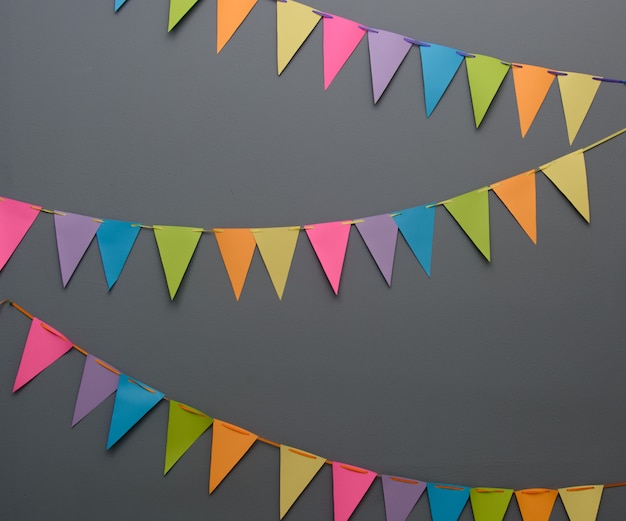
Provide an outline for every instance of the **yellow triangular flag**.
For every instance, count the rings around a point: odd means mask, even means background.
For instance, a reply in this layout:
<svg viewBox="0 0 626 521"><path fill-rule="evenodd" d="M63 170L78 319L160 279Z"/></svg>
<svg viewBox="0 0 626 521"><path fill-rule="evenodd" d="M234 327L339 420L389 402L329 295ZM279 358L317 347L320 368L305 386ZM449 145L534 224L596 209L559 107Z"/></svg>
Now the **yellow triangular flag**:
<svg viewBox="0 0 626 521"><path fill-rule="evenodd" d="M252 230L255 240L267 269L279 299L282 299L283 294L299 235L300 227L281 227L277 228L267 228Z"/></svg>
<svg viewBox="0 0 626 521"><path fill-rule="evenodd" d="M229 40L256 4L258 0L217 0L217 53L219 53L224 46Z"/></svg>
<svg viewBox="0 0 626 521"><path fill-rule="evenodd" d="M306 487L321 468L326 460L318 456L283 445L280 445L280 519L282 519Z"/></svg>
<svg viewBox="0 0 626 521"><path fill-rule="evenodd" d="M588 194L586 169L583 150L581 149L564 156L540 168L543 172L565 196L585 219L588 222L590 222L590 214Z"/></svg>
<svg viewBox="0 0 626 521"><path fill-rule="evenodd" d="M601 82L593 79L592 75L569 72L558 76L558 81L566 123L569 141L570 146L572 144L585 118L594 99Z"/></svg>
<svg viewBox="0 0 626 521"><path fill-rule="evenodd" d="M292 58L308 37L316 26L321 18L311 7L290 0L276 1L277 11L277 56L278 74L280 75Z"/></svg>
<svg viewBox="0 0 626 521"><path fill-rule="evenodd" d="M559 494L567 512L570 521L594 521L596 520L603 489L603 485L586 486L563 488L559 489Z"/></svg>
<svg viewBox="0 0 626 521"><path fill-rule="evenodd" d="M446 201L443 204L479 250L489 262L490 260L490 228L489 217L488 188L481 188Z"/></svg>
<svg viewBox="0 0 626 521"><path fill-rule="evenodd" d="M199 0L170 0L169 12L168 31L169 33L176 25L189 11L197 2Z"/></svg>

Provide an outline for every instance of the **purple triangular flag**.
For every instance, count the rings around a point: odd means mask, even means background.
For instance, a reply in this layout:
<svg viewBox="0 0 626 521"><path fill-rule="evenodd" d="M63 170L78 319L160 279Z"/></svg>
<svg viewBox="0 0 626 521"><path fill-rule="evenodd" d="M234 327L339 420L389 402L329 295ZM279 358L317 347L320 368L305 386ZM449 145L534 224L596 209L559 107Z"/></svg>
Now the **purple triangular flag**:
<svg viewBox="0 0 626 521"><path fill-rule="evenodd" d="M405 521L420 498L425 490L427 485L426 482L420 482L413 480L385 475L383 475L382 479L386 517L386 521Z"/></svg>
<svg viewBox="0 0 626 521"><path fill-rule="evenodd" d="M119 373L113 368L103 362L88 354L86 358L73 416L72 427L75 425L108 397L117 389L119 377Z"/></svg>
<svg viewBox="0 0 626 521"><path fill-rule="evenodd" d="M101 223L101 222L91 217L64 212L55 212L54 217L58 253L63 284L65 288L79 263L94 237Z"/></svg>
<svg viewBox="0 0 626 521"><path fill-rule="evenodd" d="M356 220L356 226L386 281L390 287L391 282L398 232L398 226L392 217L388 213L383 215L375 216Z"/></svg>
<svg viewBox="0 0 626 521"><path fill-rule="evenodd" d="M412 44L401 35L391 32L379 30L369 30L368 35L368 41L373 91L374 103L377 103L412 46Z"/></svg>

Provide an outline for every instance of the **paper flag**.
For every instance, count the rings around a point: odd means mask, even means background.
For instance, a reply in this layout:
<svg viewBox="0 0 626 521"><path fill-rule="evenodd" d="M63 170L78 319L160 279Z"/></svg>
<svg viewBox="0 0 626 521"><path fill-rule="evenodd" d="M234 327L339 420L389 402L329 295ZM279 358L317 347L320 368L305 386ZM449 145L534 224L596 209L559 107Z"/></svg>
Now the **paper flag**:
<svg viewBox="0 0 626 521"><path fill-rule="evenodd" d="M306 233L330 283L336 295L338 294L339 285L348 241L351 227L349 222L338 222L321 223L305 226Z"/></svg>
<svg viewBox="0 0 626 521"><path fill-rule="evenodd" d="M376 473L371 471L337 462L332 462L333 484L334 521L347 521L354 511L373 482L376 477Z"/></svg>
<svg viewBox="0 0 626 521"><path fill-rule="evenodd" d="M411 48L412 44L406 41L403 36L395 33L381 30L368 31L368 39L374 103L377 103L380 98Z"/></svg>
<svg viewBox="0 0 626 521"><path fill-rule="evenodd" d="M569 72L564 75L558 75L558 81L566 123L569 141L571 146L587 114L594 99L601 82L595 79L590 75Z"/></svg>
<svg viewBox="0 0 626 521"><path fill-rule="evenodd" d="M168 32L172 30L177 24L189 11L197 2L199 0L170 0L169 13L168 28Z"/></svg>
<svg viewBox="0 0 626 521"><path fill-rule="evenodd" d="M114 392L118 388L119 372L107 364L88 354L86 357L81 380L74 411L72 423L72 427L74 426Z"/></svg>
<svg viewBox="0 0 626 521"><path fill-rule="evenodd" d="M356 220L356 226L358 230L389 286L391 285L391 280L397 240L398 226L392 217L388 214L385 214Z"/></svg>
<svg viewBox="0 0 626 521"><path fill-rule="evenodd" d="M523 138L527 132L535 118L554 80L555 76L547 72L549 69L526 64L513 64L512 68L516 98L520 123L520 129Z"/></svg>
<svg viewBox="0 0 626 521"><path fill-rule="evenodd" d="M72 343L68 340L60 333L38 319L33 317L13 388L13 392L15 392L31 380L72 348Z"/></svg>
<svg viewBox="0 0 626 521"><path fill-rule="evenodd" d="M63 285L65 288L75 270L93 239L101 223L97 220L91 217L64 212L55 212L54 217L54 222L56 233L56 239Z"/></svg>
<svg viewBox="0 0 626 521"><path fill-rule="evenodd" d="M213 436L211 454L209 486L209 493L212 493L215 489L247 452L258 438L256 435L239 427L218 420L214 420L213 429Z"/></svg>
<svg viewBox="0 0 626 521"><path fill-rule="evenodd" d="M203 433L212 425L213 419L202 412L196 409L176 401L170 399L164 472L164 476L193 444L199 437Z"/></svg>
<svg viewBox="0 0 626 521"><path fill-rule="evenodd" d="M587 183L586 169L583 150L578 150L555 160L547 165L540 167L541 170L565 196L583 217L590 223L590 214Z"/></svg>
<svg viewBox="0 0 626 521"><path fill-rule="evenodd" d="M469 498L470 492L470 488L454 485L428 483L427 487L431 513L432 521L458 521L459 518Z"/></svg>
<svg viewBox="0 0 626 521"><path fill-rule="evenodd" d="M258 0L217 0L217 53L219 53L235 32L256 4Z"/></svg>
<svg viewBox="0 0 626 521"><path fill-rule="evenodd" d="M475 57L468 57L466 60L467 73L473 108L476 128L479 127L492 101L495 97L511 65L503 63L500 59L477 54Z"/></svg>
<svg viewBox="0 0 626 521"><path fill-rule="evenodd" d="M430 43L429 46L420 46L420 51L425 100L426 116L430 116L444 94L459 68L464 58L458 54L456 50L451 48Z"/></svg>
<svg viewBox="0 0 626 521"><path fill-rule="evenodd" d="M114 9L116 13L126 1L127 0L115 0Z"/></svg>
<svg viewBox="0 0 626 521"><path fill-rule="evenodd" d="M383 475L382 480L386 517L386 521L405 521L411 512L426 488L426 483L402 478Z"/></svg>
<svg viewBox="0 0 626 521"><path fill-rule="evenodd" d="M458 196L444 203L445 207L488 261L490 261L490 235L489 214L488 189L483 188Z"/></svg>
<svg viewBox="0 0 626 521"><path fill-rule="evenodd" d="M515 491L515 494L519 507L523 521L549 521L552 510L558 493L557 490L543 489L526 489Z"/></svg>
<svg viewBox="0 0 626 521"><path fill-rule="evenodd" d="M163 393L151 388L140 382L131 378L127 375L121 374L119 378L107 443L107 451L118 441L141 419L164 397Z"/></svg>
<svg viewBox="0 0 626 521"><path fill-rule="evenodd" d="M41 207L3 197L0 197L0 271L2 270L13 253L40 213Z"/></svg>
<svg viewBox="0 0 626 521"><path fill-rule="evenodd" d="M97 230L96 235L109 291L118 279L139 233L140 229L138 223L134 223L112 220L105 220Z"/></svg>
<svg viewBox="0 0 626 521"><path fill-rule="evenodd" d="M296 246L301 227L293 227L265 228L253 231L257 246L267 269L279 299L282 299L283 294ZM277 2L278 5L283 2Z"/></svg>
<svg viewBox="0 0 626 521"><path fill-rule="evenodd" d="M201 236L202 229L177 226L154 225L154 232L166 279L169 291L170 297L173 300L182 281Z"/></svg>
<svg viewBox="0 0 626 521"><path fill-rule="evenodd" d="M536 215L536 193L535 170L529 171L491 185L491 188L505 205L532 241L536 244L537 238Z"/></svg>
<svg viewBox="0 0 626 521"><path fill-rule="evenodd" d="M323 50L324 72L324 89L327 89L358 45L366 32L364 29L359 28L359 24L353 21L333 15L332 17L324 17L323 24Z"/></svg>
<svg viewBox="0 0 626 521"><path fill-rule="evenodd" d="M428 276L430 277L431 269L432 249L434 233L435 213L435 206L426 205L417 207L406 209L394 214L393 218L406 241Z"/></svg>
<svg viewBox="0 0 626 521"><path fill-rule="evenodd" d="M475 521L502 521L505 515L513 493L513 489L479 488L472 488L470 492L471 505Z"/></svg>
<svg viewBox="0 0 626 521"><path fill-rule="evenodd" d="M282 519L294 503L325 463L325 459L309 453L283 445L280 445L280 519Z"/></svg>
<svg viewBox="0 0 626 521"><path fill-rule="evenodd" d="M311 7L289 0L276 2L277 12L277 62L278 74L280 75L319 22L321 16L313 12Z"/></svg>
<svg viewBox="0 0 626 521"><path fill-rule="evenodd" d="M236 298L238 301L243 288L252 259L256 245L255 238L250 229L224 229L215 231L215 235L223 261L225 265Z"/></svg>
<svg viewBox="0 0 626 521"><path fill-rule="evenodd" d="M559 494L566 510L570 521L596 521L603 489L603 485L593 485L591 486L584 486L558 489Z"/></svg>

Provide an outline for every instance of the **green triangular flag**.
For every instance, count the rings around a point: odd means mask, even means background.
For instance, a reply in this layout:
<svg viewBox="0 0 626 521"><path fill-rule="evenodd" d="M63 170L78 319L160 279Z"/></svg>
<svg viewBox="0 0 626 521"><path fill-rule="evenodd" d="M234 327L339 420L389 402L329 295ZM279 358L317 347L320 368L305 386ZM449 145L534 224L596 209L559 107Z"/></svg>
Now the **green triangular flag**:
<svg viewBox="0 0 626 521"><path fill-rule="evenodd" d="M170 0L168 28L168 32L172 30L176 25L188 12L197 2L199 0Z"/></svg>
<svg viewBox="0 0 626 521"><path fill-rule="evenodd" d="M485 187L456 197L444 202L443 204L479 250L485 257L490 262L490 232L489 217L488 188Z"/></svg>
<svg viewBox="0 0 626 521"><path fill-rule="evenodd" d="M198 410L176 401L170 400L168 425L165 460L164 476L172 467L193 444L201 434L209 428L213 422L212 418Z"/></svg>
<svg viewBox="0 0 626 521"><path fill-rule="evenodd" d="M472 103L475 120L476 128L479 127L492 101L495 97L506 75L510 68L510 64L505 64L499 59L478 54L473 57L469 57L465 60Z"/></svg>
<svg viewBox="0 0 626 521"><path fill-rule="evenodd" d="M479 488L474 488L470 490L470 497L472 509L475 521L502 521L505 515L513 493L513 489Z"/></svg>

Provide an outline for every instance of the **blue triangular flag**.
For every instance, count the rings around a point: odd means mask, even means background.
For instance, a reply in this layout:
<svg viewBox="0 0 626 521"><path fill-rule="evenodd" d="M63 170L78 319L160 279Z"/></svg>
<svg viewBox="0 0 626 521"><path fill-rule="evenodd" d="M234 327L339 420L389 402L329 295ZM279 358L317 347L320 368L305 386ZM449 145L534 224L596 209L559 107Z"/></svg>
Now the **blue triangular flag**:
<svg viewBox="0 0 626 521"><path fill-rule="evenodd" d="M117 12L125 2L127 0L115 0L115 3L114 8L115 12Z"/></svg>
<svg viewBox="0 0 626 521"><path fill-rule="evenodd" d="M110 220L105 220L99 228L96 234L104 270L109 291L118 279L138 235L141 228L138 223Z"/></svg>
<svg viewBox="0 0 626 521"><path fill-rule="evenodd" d="M433 239L434 233L435 209L435 205L425 205L403 210L392 216L406 241L428 276L430 277Z"/></svg>
<svg viewBox="0 0 626 521"><path fill-rule="evenodd" d="M421 45L420 50L426 110L426 116L429 117L435 108L451 82L460 66L464 58L457 53L455 49L435 44L427 44L430 46Z"/></svg>
<svg viewBox="0 0 626 521"><path fill-rule="evenodd" d="M434 521L458 521L459 518L470 496L470 488L454 485L448 485L433 483L428 483L427 487L432 519Z"/></svg>

